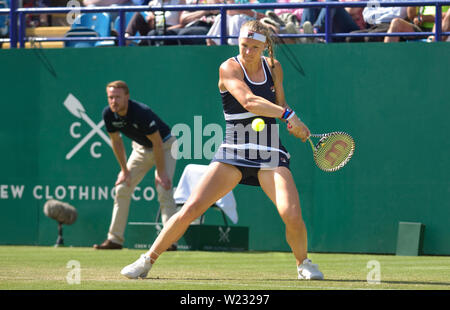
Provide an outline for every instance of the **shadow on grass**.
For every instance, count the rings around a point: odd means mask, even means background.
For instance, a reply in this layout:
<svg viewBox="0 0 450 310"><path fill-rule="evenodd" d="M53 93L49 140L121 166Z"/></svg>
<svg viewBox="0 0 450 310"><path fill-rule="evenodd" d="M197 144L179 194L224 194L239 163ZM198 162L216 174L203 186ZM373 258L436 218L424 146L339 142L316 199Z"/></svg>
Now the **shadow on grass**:
<svg viewBox="0 0 450 310"><path fill-rule="evenodd" d="M153 278L147 278L143 280L151 280L174 281L178 281L182 280L187 281L240 281L272 282L288 282L301 281L306 282L310 281L316 283L324 282L347 283L353 283L368 284L367 280L353 279L329 279L327 278L323 280L307 280L285 279L265 279L257 278L259 279L250 278L240 279L234 278L176 278L166 278L157 277ZM450 282L440 282L408 281L380 281L379 285L385 284L408 285L421 285L444 286L450 286Z"/></svg>
<svg viewBox="0 0 450 310"><path fill-rule="evenodd" d="M407 285L426 285L445 286L449 286L450 289L450 282L437 282L409 281L395 281L389 280L391 281L380 281L380 284L397 284L402 285L400 284ZM350 282L361 283L368 283L367 280L359 280L339 279L326 279L323 281L336 282L345 282L352 283Z"/></svg>

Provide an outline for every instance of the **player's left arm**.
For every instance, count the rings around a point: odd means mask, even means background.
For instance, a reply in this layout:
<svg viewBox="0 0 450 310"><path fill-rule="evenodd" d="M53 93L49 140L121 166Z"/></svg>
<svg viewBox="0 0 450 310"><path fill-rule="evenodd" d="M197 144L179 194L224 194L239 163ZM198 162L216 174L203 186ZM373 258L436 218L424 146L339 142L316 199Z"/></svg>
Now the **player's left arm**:
<svg viewBox="0 0 450 310"><path fill-rule="evenodd" d="M155 161L156 169L155 179L155 183L160 185L167 190L171 188L171 182L166 172L165 160L164 156L163 143L159 130L158 130L153 133L145 136L152 142L153 148L153 152Z"/></svg>

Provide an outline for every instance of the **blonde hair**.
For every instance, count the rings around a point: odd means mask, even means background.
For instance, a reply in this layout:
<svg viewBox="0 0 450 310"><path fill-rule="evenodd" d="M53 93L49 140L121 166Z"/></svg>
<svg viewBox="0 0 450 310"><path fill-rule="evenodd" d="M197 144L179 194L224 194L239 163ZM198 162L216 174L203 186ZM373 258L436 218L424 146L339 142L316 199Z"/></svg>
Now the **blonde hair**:
<svg viewBox="0 0 450 310"><path fill-rule="evenodd" d="M271 30L258 20L252 20L245 22L241 27L241 29L246 28L246 29L263 35L266 36L266 42L268 50L268 54L271 61L272 76L274 73L275 61L274 56L274 43Z"/></svg>
<svg viewBox="0 0 450 310"><path fill-rule="evenodd" d="M117 80L119 81L113 81L107 84L106 89L110 88L110 87L123 89L124 90L126 95L129 94L129 88L125 81Z"/></svg>

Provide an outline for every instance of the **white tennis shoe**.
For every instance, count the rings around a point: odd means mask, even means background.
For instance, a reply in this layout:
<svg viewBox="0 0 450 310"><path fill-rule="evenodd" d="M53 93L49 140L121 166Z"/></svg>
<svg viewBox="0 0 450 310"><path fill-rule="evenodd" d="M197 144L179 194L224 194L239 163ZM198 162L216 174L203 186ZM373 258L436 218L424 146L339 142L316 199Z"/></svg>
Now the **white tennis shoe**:
<svg viewBox="0 0 450 310"><path fill-rule="evenodd" d="M316 264L312 264L311 260L309 259L305 259L302 263L302 264L298 266L298 279L315 280L323 280L324 278L322 272L318 269L318 265Z"/></svg>
<svg viewBox="0 0 450 310"><path fill-rule="evenodd" d="M128 265L121 270L121 274L130 279L145 278L146 278L148 273L150 270L152 266L150 259L150 257L145 255L146 254L142 254L138 260L137 260L133 263L129 265Z"/></svg>

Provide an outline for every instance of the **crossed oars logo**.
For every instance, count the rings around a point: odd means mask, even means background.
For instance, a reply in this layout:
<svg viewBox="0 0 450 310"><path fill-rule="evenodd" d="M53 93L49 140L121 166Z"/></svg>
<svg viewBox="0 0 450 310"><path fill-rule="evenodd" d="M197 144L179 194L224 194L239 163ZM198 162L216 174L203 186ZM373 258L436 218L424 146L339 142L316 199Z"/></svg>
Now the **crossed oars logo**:
<svg viewBox="0 0 450 310"><path fill-rule="evenodd" d="M72 114L76 117L83 120L91 127L91 131L81 140L68 152L66 156L66 160L70 160L96 133L111 147L111 142L108 136L101 129L104 125L104 121L102 120L96 125L87 114L85 109L77 98L70 93L65 100L64 105L69 111Z"/></svg>

